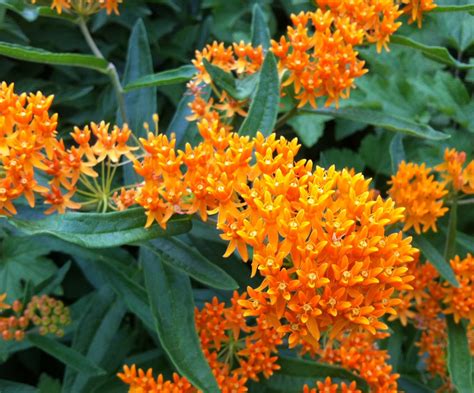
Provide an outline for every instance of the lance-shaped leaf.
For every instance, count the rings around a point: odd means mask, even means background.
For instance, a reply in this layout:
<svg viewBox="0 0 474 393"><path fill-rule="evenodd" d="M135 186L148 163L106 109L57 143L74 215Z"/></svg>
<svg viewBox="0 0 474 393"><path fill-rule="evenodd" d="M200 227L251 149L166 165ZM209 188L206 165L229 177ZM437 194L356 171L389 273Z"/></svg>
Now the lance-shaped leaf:
<svg viewBox="0 0 474 393"><path fill-rule="evenodd" d="M392 172L394 175L397 171L400 163L405 160L405 153L403 143L403 134L397 133L393 137L390 143L390 150L391 164Z"/></svg>
<svg viewBox="0 0 474 393"><path fill-rule="evenodd" d="M149 228L144 228L146 217L142 208L135 208L119 212L101 213L84 213L72 212L60 215L53 215L37 220L23 220L15 218L8 220L17 228L28 234L48 234L81 246L91 248L106 248L148 240L163 236L171 236L186 232L191 229L191 223L189 217L181 216L171 219L167 224L166 231L157 225L153 225Z"/></svg>
<svg viewBox="0 0 474 393"><path fill-rule="evenodd" d="M63 363L77 371L86 375L96 376L105 374L105 371L99 367L97 365L75 350L60 343L54 339L47 336L42 336L35 334L28 334L26 337L29 342L36 347L54 357Z"/></svg>
<svg viewBox="0 0 474 393"><path fill-rule="evenodd" d="M211 262L206 258L197 250L189 246L185 243L175 238L162 238L153 240L145 244L153 253L159 256L162 262L175 269L179 270L197 280L209 286L220 289L228 290L237 289L239 284L228 274L223 270Z"/></svg>
<svg viewBox="0 0 474 393"><path fill-rule="evenodd" d="M252 44L255 48L260 45L266 50L270 47L270 32L262 9L260 5L256 3L253 8L252 13L252 31L251 29Z"/></svg>
<svg viewBox="0 0 474 393"><path fill-rule="evenodd" d="M177 84L189 81L196 73L195 67L191 65L186 65L175 69L169 70L141 77L127 84L124 89L125 92L128 92L132 90L144 88L149 87L170 85Z"/></svg>
<svg viewBox="0 0 474 393"><path fill-rule="evenodd" d="M155 257L148 249L142 249L142 260L144 268L146 287L158 336L163 347L179 373L184 376L197 388L207 393L216 393L220 391L209 366L203 354L198 336L195 328L194 313L194 304L191 285L188 276L164 264L159 257Z"/></svg>
<svg viewBox="0 0 474 393"><path fill-rule="evenodd" d="M347 107L338 109L332 108L303 109L304 112L318 113L323 115L327 115L339 118L372 125L392 131L398 132L416 137L434 140L441 140L448 139L450 136L434 129L428 125L416 123L408 119L395 116L379 111L361 108L356 108Z"/></svg>
<svg viewBox="0 0 474 393"><path fill-rule="evenodd" d="M454 286L458 287L459 284L453 271L450 265L445 259L438 251L428 240L421 236L417 236L417 237L414 241L415 246L421 250L423 254L430 263L435 266L438 271L442 277Z"/></svg>
<svg viewBox="0 0 474 393"><path fill-rule="evenodd" d="M258 131L267 136L273 131L276 122L280 99L280 85L276 60L272 52L268 52L263 63L260 73L256 91L251 103L248 114L241 126L239 132L240 135L244 135L255 136Z"/></svg>
<svg viewBox="0 0 474 393"><path fill-rule="evenodd" d="M0 392L3 393L38 393L38 392L37 388L32 386L2 379L0 379Z"/></svg>
<svg viewBox="0 0 474 393"><path fill-rule="evenodd" d="M447 360L449 373L453 384L456 388L457 392L462 393L472 393L474 389L472 378L472 358L469 349L469 345L467 337L467 331L462 320L456 323L451 315L447 316L448 332L448 358Z"/></svg>
<svg viewBox="0 0 474 393"><path fill-rule="evenodd" d="M443 64L455 67L461 69L470 69L474 68L474 64L469 64L463 63L459 61L452 57L447 48L436 46L431 46L420 43L409 38L402 36L396 35L392 36L390 40L392 44L396 44L412 48L418 50L422 53L427 57L433 60Z"/></svg>
<svg viewBox="0 0 474 393"><path fill-rule="evenodd" d="M105 60L91 55L87 55L71 53L56 53L37 48L4 42L0 42L0 55L24 61L44 64L79 67L92 69L104 73L106 73L108 69L108 62Z"/></svg>

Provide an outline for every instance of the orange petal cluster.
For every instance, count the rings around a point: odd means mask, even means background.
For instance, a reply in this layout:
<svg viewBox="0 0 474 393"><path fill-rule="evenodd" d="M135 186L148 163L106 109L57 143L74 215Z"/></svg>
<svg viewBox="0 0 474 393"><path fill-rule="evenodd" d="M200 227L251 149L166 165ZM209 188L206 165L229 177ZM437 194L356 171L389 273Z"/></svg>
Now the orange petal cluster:
<svg viewBox="0 0 474 393"><path fill-rule="evenodd" d="M388 364L389 355L387 351L379 349L375 339L385 338L386 334L371 335L366 333L353 333L341 339L339 346L336 348L329 347L321 349L318 353L323 361L333 364L337 364L353 371L361 377L366 380L370 388L370 392L377 393L398 393L398 387L397 380L400 375L392 372L392 366Z"/></svg>
<svg viewBox="0 0 474 393"><path fill-rule="evenodd" d="M404 14L407 14L409 17L409 23L417 22L418 27L421 28L422 24L423 14L432 10L437 7L433 0L402 0L402 4L405 6L402 9Z"/></svg>
<svg viewBox="0 0 474 393"><path fill-rule="evenodd" d="M19 341L24 339L28 329L33 326L39 327L39 334L44 335L50 333L62 338L64 334L64 327L71 322L69 309L60 301L46 295L42 295L41 297L35 296L31 299L25 307L19 300L15 300L11 306L2 303L6 297L6 293L0 296L0 334L4 341L14 340Z"/></svg>
<svg viewBox="0 0 474 393"><path fill-rule="evenodd" d="M448 192L444 183L435 180L432 169L423 164L406 163L402 161L399 166L397 172L388 183L392 186L388 192L397 205L405 208L405 219L404 232L413 227L417 233L426 232L430 229L436 231L436 221L448 211L448 208L443 206L443 198Z"/></svg>
<svg viewBox="0 0 474 393"><path fill-rule="evenodd" d="M279 334L267 324L264 319L257 319L256 323L248 324L237 301L247 298L245 294L239 295L235 292L231 300L231 305L227 307L215 298L209 303L205 303L203 310L195 310L196 327L204 353L219 386L223 393L229 393L233 392L242 393L247 392L246 384L249 379L258 381L260 376L268 378L280 367L276 364L276 347L282 342ZM173 381L165 381L161 374L154 380L151 369L145 372L134 365L132 367L124 366L124 372L117 375L130 387L129 393L138 392L144 393L167 392L185 393L198 392L185 378L180 378L177 374L173 374Z"/></svg>
<svg viewBox="0 0 474 393"><path fill-rule="evenodd" d="M343 382L340 384L334 383L330 377L327 377L324 382L318 381L316 383L317 388L311 388L307 385L304 385L303 393L361 393L362 391L356 388L356 382L352 382L348 385Z"/></svg>
<svg viewBox="0 0 474 393"><path fill-rule="evenodd" d="M436 166L435 169L441 173L441 175L452 188L456 192L461 192L467 194L474 194L474 160L470 161L466 167L464 167L466 159L466 152L459 152L454 149L450 149L446 148L444 155L444 162Z"/></svg>
<svg viewBox="0 0 474 393"><path fill-rule="evenodd" d="M64 10L86 16L91 15L98 12L102 9L105 9L108 15L112 13L119 14L118 7L124 0L52 0L51 5L51 9L55 9L58 14L61 14ZM37 0L32 0L32 3L35 4Z"/></svg>

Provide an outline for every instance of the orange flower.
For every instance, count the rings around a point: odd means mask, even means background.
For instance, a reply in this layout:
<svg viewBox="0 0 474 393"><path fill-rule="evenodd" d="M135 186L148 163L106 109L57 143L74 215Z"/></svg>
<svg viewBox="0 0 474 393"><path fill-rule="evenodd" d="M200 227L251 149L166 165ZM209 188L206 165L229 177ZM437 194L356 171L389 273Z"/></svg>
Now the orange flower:
<svg viewBox="0 0 474 393"><path fill-rule="evenodd" d="M91 15L98 12L101 9L105 9L108 15L109 14L113 13L118 14L118 6L123 0L56 0L52 0L51 8L56 10L58 14L61 14L64 9L68 11L72 10L76 13L82 15ZM32 0L32 3L35 4L37 0Z"/></svg>
<svg viewBox="0 0 474 393"><path fill-rule="evenodd" d="M341 384L333 383L331 377L327 377L324 382L318 381L316 383L317 388L309 388L308 385L304 385L303 392L304 393L361 393L361 390L357 389L356 384L353 380L349 385L343 382Z"/></svg>
<svg viewBox="0 0 474 393"><path fill-rule="evenodd" d="M466 155L465 152L458 152L454 149L446 149L445 151L444 158L445 162L436 166L435 169L440 172L443 178L449 183L450 183L455 191L460 191L464 185L463 170L463 165L466 159Z"/></svg>
<svg viewBox="0 0 474 393"><path fill-rule="evenodd" d="M413 227L417 233L426 232L430 229L436 231L436 221L448 211L448 208L444 207L442 198L449 192L445 188L443 183L436 181L431 173L432 169L426 168L425 164L420 165L402 162L399 166L397 173L390 180L391 187L388 193L398 205L405 208L405 219L404 232Z"/></svg>
<svg viewBox="0 0 474 393"><path fill-rule="evenodd" d="M404 13L409 15L409 23L417 22L419 28L423 27L422 26L422 22L423 14L432 10L437 7L433 0L402 0L402 2L405 6L402 9Z"/></svg>

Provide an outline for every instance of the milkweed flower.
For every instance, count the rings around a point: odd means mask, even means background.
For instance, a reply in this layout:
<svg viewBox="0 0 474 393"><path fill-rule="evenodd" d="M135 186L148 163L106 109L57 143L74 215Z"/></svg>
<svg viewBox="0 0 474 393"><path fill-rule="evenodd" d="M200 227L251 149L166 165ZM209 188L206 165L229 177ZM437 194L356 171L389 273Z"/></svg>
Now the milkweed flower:
<svg viewBox="0 0 474 393"><path fill-rule="evenodd" d="M402 9L404 14L408 14L409 18L409 23L417 22L418 27L421 28L422 26L422 22L423 14L432 10L437 7L433 0L402 0L402 2L405 6Z"/></svg>
<svg viewBox="0 0 474 393"><path fill-rule="evenodd" d="M340 384L334 383L330 377L328 377L323 381L325 382L319 381L316 382L316 388L311 388L307 385L304 384L303 393L361 393L361 390L357 389L356 384L354 381L349 384L343 382Z"/></svg>
<svg viewBox="0 0 474 393"><path fill-rule="evenodd" d="M467 194L474 194L474 160L469 162L464 168L466 160L466 152L459 152L454 149L450 149L446 148L444 155L444 162L436 166L435 168L452 188L456 192L461 192Z"/></svg>
<svg viewBox="0 0 474 393"><path fill-rule="evenodd" d="M249 324L244 316L238 301L246 298L245 294L239 295L235 292L228 307L214 297L211 302L205 304L202 310L195 310L196 327L204 354L216 379L218 385L222 392L247 392L247 381L251 379L257 381L260 377L269 378L279 367L276 363L276 347L282 343L281 336L262 319L257 319L256 323ZM155 380L152 369L144 371L133 366L124 366L124 372L117 374L121 380L130 386L129 393L138 392L147 393L160 392L195 393L199 392L183 377L173 373L173 381L165 381L161 373Z"/></svg>
<svg viewBox="0 0 474 393"><path fill-rule="evenodd" d="M406 231L413 227L417 233L426 232L430 229L437 231L436 223L439 218L445 215L449 208L443 206L443 198L448 192L444 183L435 180L432 168L427 168L425 164L404 163L404 161L399 164L397 173L393 176L389 182L391 186L388 192L397 205L405 208L404 231Z"/></svg>

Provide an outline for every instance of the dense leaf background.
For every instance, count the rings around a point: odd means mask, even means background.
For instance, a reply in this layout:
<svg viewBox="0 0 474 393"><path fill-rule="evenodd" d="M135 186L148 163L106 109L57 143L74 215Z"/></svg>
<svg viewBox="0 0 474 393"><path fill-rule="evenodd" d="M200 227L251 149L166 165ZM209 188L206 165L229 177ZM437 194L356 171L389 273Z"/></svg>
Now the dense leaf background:
<svg viewBox="0 0 474 393"><path fill-rule="evenodd" d="M22 343L0 343L0 392L119 393L126 389L114 375L122 364L138 363L143 368L151 366L169 376L175 368L192 367L196 375L207 372L205 360L196 353L184 359L182 347L198 348L198 340L190 326L194 303L199 307L214 296L227 299L237 284L242 291L251 281L248 267L235 257L223 260L225 246L212 227L183 219L168 223L178 240L163 239L161 229L154 225L152 232L143 229L145 219L141 210L102 215L99 223L74 213L45 219L21 215L9 224L0 219L0 293L7 292L10 298L20 298L27 293L39 293L46 288L71 306L73 322L60 342L34 336ZM467 12L432 13L425 17L422 30L406 23L390 45L390 51L378 55L373 47L360 48L361 55L368 65L369 73L357 81L357 87L338 111L323 108L294 116L279 132L289 138L297 136L304 147L300 155L326 166L351 167L374 179L376 187L383 192L394 167L403 159L435 165L440 161L446 145L466 152L469 160L474 158L474 68L474 14ZM231 43L242 40L260 42L283 33L290 13L313 6L310 1L292 0L177 0L124 1L119 17L98 13L90 22L92 34L105 57L115 64L126 91L127 116L137 135L143 135L142 123L159 113L161 131L176 132L179 143L196 139L195 126L185 121L189 96L183 95L194 51L215 40ZM103 63L64 56L49 57L46 64L24 60L42 61L48 52L22 54L15 45L27 46L57 53L92 55L76 24L67 17L56 17L15 0L0 0L0 53L14 52L14 56L0 57L0 79L15 83L16 91L42 91L56 96L53 109L60 114L59 132L67 141L73 126L101 120L121 123L114 94ZM403 336L394 324L392 337L386 343L395 370L403 375L401 385L408 392L427 392L417 367L422 364L413 345L417 335ZM268 383L265 392L286 391L314 376L288 361L287 373ZM258 106L250 109L249 119L269 134L278 113L263 113ZM261 79L255 95L276 108L279 98L270 81ZM465 209L459 220L459 230L468 234L474 223L473 209ZM441 233L428 235L426 242L431 253L441 253ZM474 240L469 235L459 235L458 250L473 250ZM165 296L167 287L180 288L176 298ZM208 393L215 390L212 379L201 388ZM450 334L450 346L462 348L456 337ZM268 55L264 67L275 69L274 60ZM444 0L438 4L449 6L467 3ZM69 66L78 61L88 62L89 68ZM149 75L181 67L170 74ZM302 376L291 371L292 367L304 371ZM125 169L125 182L133 181ZM245 121L240 130L249 131ZM447 228L446 217L439 226ZM447 280L453 272L445 271ZM258 12L252 12L258 2Z"/></svg>

